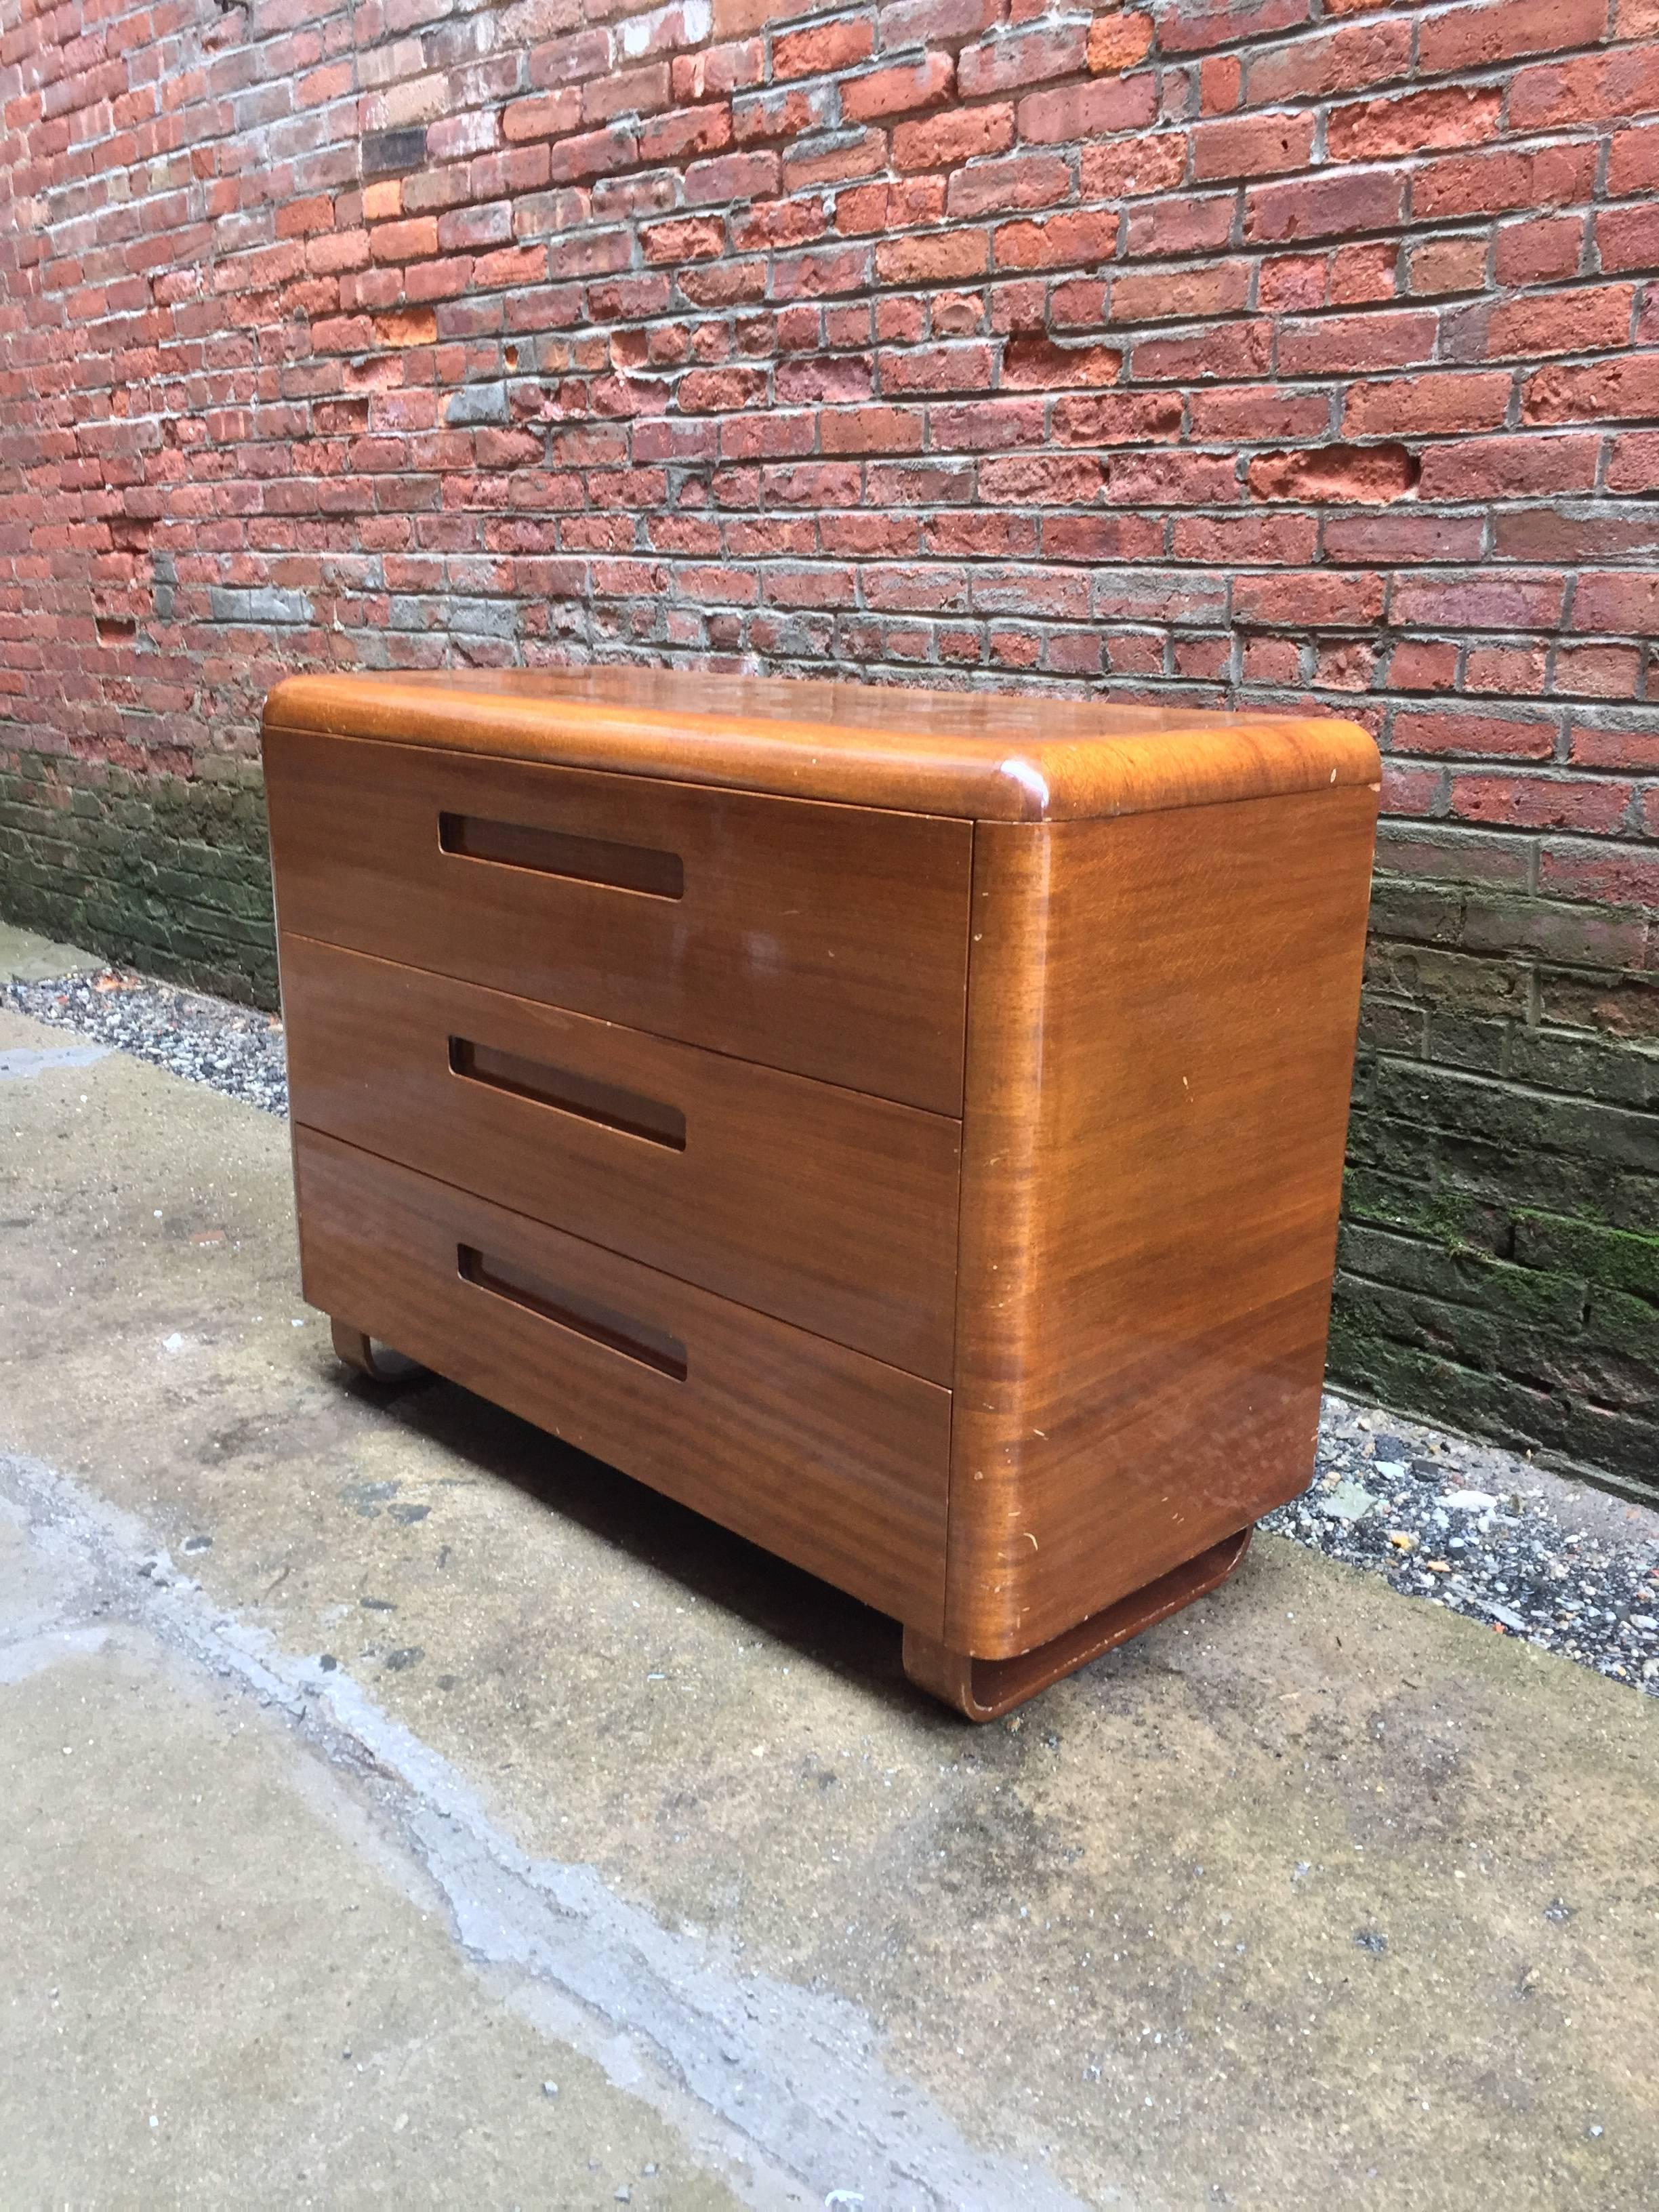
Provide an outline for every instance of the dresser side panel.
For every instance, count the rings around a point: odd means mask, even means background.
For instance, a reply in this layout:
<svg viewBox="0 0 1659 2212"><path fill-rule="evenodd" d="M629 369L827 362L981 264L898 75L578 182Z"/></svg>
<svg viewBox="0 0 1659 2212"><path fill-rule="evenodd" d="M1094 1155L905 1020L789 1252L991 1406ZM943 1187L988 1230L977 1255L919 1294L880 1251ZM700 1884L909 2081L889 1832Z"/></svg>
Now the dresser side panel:
<svg viewBox="0 0 1659 2212"><path fill-rule="evenodd" d="M1343 789L1045 829L981 823L976 839L945 1642L992 1658L1028 1650L1168 1571L1301 1490L1310 1478L1323 1365L1376 811L1373 791Z"/></svg>

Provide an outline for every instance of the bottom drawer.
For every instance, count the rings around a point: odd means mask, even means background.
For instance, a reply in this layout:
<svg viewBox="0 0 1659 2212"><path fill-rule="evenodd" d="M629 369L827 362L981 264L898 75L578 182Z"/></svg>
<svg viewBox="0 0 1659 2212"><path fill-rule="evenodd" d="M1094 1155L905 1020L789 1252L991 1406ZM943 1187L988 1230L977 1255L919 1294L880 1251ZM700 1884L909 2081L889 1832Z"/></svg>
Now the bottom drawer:
<svg viewBox="0 0 1659 2212"><path fill-rule="evenodd" d="M951 1393L897 1370L335 1139L299 1127L295 1140L304 1291L310 1303L907 1623L941 1634Z"/></svg>

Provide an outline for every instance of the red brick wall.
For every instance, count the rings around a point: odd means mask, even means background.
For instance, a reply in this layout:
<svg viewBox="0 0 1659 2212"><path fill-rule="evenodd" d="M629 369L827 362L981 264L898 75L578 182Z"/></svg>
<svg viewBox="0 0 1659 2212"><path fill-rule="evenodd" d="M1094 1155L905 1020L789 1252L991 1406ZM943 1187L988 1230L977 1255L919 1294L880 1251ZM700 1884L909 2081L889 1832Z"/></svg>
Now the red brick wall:
<svg viewBox="0 0 1659 2212"><path fill-rule="evenodd" d="M1357 1133L1350 1367L1407 1397L1452 1387L1491 1424L1603 1465L1651 1463L1655 1196L1659 872L1659 0L1484 0L1384 8L1354 0L1232 0L1131 9L984 0L765 7L753 0L521 0L486 10L435 0L12 3L0 47L0 851L12 906L223 981L268 988L267 928L242 803L260 693L283 667L641 657L945 684L1048 684L1134 698L1327 706L1366 720L1388 761L1376 959ZM1528 1225L1536 1204L1581 1240L1568 1253Z"/></svg>

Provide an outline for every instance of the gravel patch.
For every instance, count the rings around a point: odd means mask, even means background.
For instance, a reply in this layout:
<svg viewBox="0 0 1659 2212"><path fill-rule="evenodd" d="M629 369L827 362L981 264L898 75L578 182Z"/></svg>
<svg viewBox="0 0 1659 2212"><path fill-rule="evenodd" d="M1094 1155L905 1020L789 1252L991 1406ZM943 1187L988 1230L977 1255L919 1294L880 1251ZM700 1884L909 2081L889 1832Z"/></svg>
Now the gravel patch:
<svg viewBox="0 0 1659 2212"><path fill-rule="evenodd" d="M286 1063L283 1029L277 1017L120 969L40 981L15 981L0 988L0 1002L42 1021L76 1031L209 1086L233 1098L280 1115L287 1112Z"/></svg>
<svg viewBox="0 0 1659 2212"><path fill-rule="evenodd" d="M1659 1514L1536 1468L1528 1457L1328 1395L1322 1405L1315 1482L1302 1497L1265 1517L1261 1526L1352 1565L1384 1576L1396 1592L1445 1607L1659 1697ZM280 1021L251 1009L121 970L0 988L0 1003L121 1049L279 1115L287 1112L285 1057Z"/></svg>
<svg viewBox="0 0 1659 2212"><path fill-rule="evenodd" d="M1426 1600L1659 1697L1659 1513L1539 1468L1525 1456L1328 1395L1322 1406L1315 1481L1303 1496L1265 1517L1260 1525L1346 1563L1383 1575L1399 1594Z"/></svg>

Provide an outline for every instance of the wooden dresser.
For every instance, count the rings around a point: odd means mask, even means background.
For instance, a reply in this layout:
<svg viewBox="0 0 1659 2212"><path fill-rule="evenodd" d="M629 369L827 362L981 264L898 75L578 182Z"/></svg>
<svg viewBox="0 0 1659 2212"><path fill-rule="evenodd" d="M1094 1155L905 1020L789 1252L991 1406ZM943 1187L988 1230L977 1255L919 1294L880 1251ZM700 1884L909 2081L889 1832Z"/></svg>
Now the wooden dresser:
<svg viewBox="0 0 1659 2212"><path fill-rule="evenodd" d="M1322 1370L1379 771L1372 740L1342 721L1224 716L1032 699L605 670L544 673L292 678L271 693L264 719L305 1296L331 1316L341 1355L374 1372L379 1342L423 1364L851 1592L902 1622L911 1678L975 1718L989 1717L1218 1583L1238 1560L1255 1519L1310 1480Z"/></svg>

